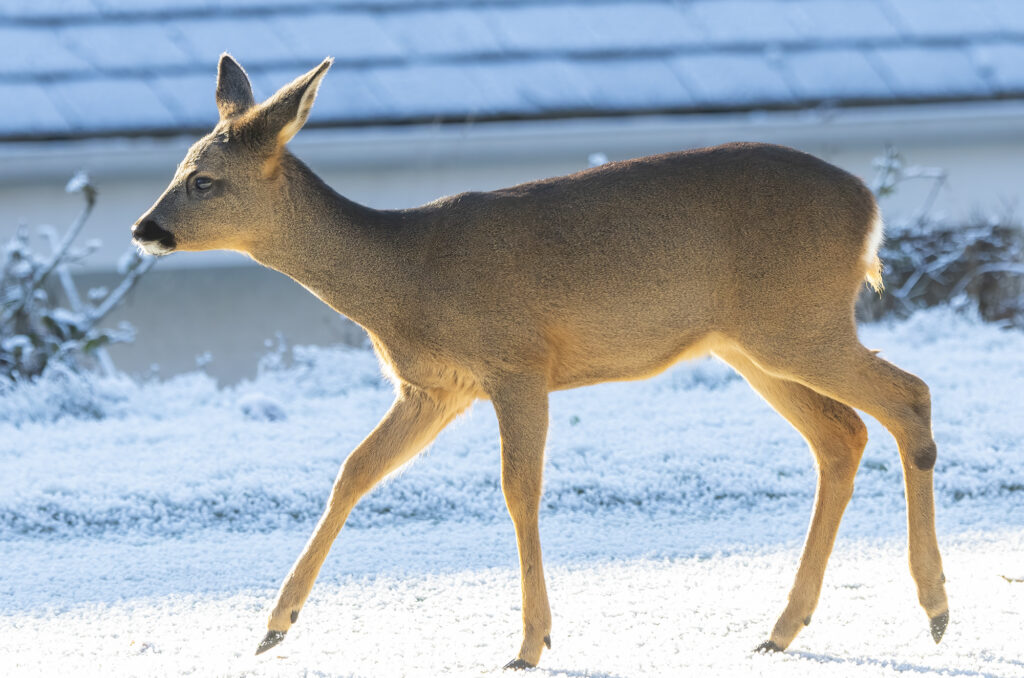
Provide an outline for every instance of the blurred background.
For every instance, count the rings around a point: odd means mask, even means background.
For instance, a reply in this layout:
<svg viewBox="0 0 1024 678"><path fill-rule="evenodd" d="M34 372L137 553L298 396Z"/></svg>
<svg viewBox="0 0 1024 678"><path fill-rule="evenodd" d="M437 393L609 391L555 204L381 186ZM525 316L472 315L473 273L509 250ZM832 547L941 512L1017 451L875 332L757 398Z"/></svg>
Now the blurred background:
<svg viewBox="0 0 1024 678"><path fill-rule="evenodd" d="M1019 0L493 0L349 0L290 2L279 0L5 0L0 6L0 243L9 242L20 224L67 227L82 210L82 195L63 191L73 173L85 169L99 195L81 237L102 243L67 269L80 290L116 286L132 223L158 198L188 146L217 122L214 92L218 54L228 50L246 67L260 99L329 56L335 57L306 128L290 147L342 195L376 208L410 207L450 193L493 188L575 171L600 162L740 140L772 141L811 152L864 178L881 194L888 223L920 221L923 204L931 222L954 228L1015 221L1024 182L1024 3ZM364 334L285 277L230 253L190 253L161 258L109 316L109 323L127 320L136 328L135 342L112 345L109 354L119 369L139 375L158 363L161 377L197 368L197 362L224 384L252 375L269 341L296 344L361 344ZM888 190L885 173L902 178L898 190ZM50 251L31 231L32 245Z"/></svg>

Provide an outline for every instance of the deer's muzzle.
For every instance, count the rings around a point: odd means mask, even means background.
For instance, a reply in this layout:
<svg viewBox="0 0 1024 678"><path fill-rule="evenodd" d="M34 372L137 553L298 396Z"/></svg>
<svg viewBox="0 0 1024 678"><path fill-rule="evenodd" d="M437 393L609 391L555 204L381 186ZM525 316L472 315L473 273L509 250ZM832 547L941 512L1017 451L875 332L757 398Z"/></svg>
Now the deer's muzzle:
<svg viewBox="0 0 1024 678"><path fill-rule="evenodd" d="M147 253L155 255L165 254L174 250L176 245L174 234L159 226L154 219L147 219L134 225L131 231L134 242Z"/></svg>

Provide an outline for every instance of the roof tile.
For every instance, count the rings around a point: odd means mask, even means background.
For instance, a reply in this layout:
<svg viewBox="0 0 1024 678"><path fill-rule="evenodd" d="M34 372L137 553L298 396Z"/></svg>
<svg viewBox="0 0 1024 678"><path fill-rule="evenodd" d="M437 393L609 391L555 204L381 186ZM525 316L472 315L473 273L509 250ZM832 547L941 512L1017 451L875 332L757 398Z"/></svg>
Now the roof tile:
<svg viewBox="0 0 1024 678"><path fill-rule="evenodd" d="M827 50L803 50L786 56L785 62L797 93L804 100L853 99L882 99L892 95L892 91L860 50L847 48Z"/></svg>
<svg viewBox="0 0 1024 678"><path fill-rule="evenodd" d="M101 78L97 79L66 81L53 84L52 90L69 112L71 126L78 128L86 128L101 131L153 129L172 127L178 123L144 79L138 78Z"/></svg>
<svg viewBox="0 0 1024 678"><path fill-rule="evenodd" d="M246 10L272 8L281 8L282 4L282 0L210 0L219 8L231 12L242 10ZM334 0L333 4L341 5L352 4L373 4L375 0ZM383 3L385 0L377 0Z"/></svg>
<svg viewBox="0 0 1024 678"><path fill-rule="evenodd" d="M978 64L988 76L997 91L1003 94L1024 92L1024 44L1004 42L997 44L987 45L976 49L973 54L974 62Z"/></svg>
<svg viewBox="0 0 1024 678"><path fill-rule="evenodd" d="M452 64L415 64L405 67L384 67L372 69L367 73L373 77L372 85L381 103L386 118L401 119L457 116L471 118L475 116L523 110L523 102L515 93L488 79L481 80L470 70Z"/></svg>
<svg viewBox="0 0 1024 678"><path fill-rule="evenodd" d="M643 49L662 48L697 44L703 41L705 35L683 7L672 4L645 2L633 2L620 4L599 4L587 5L582 15L584 26L596 36L603 50L639 51Z"/></svg>
<svg viewBox="0 0 1024 678"><path fill-rule="evenodd" d="M896 17L911 35L925 37L939 37L962 38L968 34L991 33L999 30L999 19L992 11L987 0L972 0L968 2L961 0L889 0L889 6Z"/></svg>
<svg viewBox="0 0 1024 678"><path fill-rule="evenodd" d="M91 70L90 64L70 51L62 45L54 31L45 27L0 27L0 76L9 75L51 75L62 73L87 72Z"/></svg>
<svg viewBox="0 0 1024 678"><path fill-rule="evenodd" d="M472 54L496 54L500 52L500 46L494 33L484 19L483 13L459 9L423 9L405 12L391 12L382 14L378 20L383 30L410 55L445 56Z"/></svg>
<svg viewBox="0 0 1024 678"><path fill-rule="evenodd" d="M896 95L903 98L925 97L930 98L940 98L988 94L990 90L964 49L955 47L891 47L876 50L876 54Z"/></svg>
<svg viewBox="0 0 1024 678"><path fill-rule="evenodd" d="M893 39L899 36L899 29L890 19L879 4L870 1L852 2L845 0L799 0L791 4L793 11L792 18L806 40L818 43L837 40L850 41L866 41L880 39Z"/></svg>
<svg viewBox="0 0 1024 678"><path fill-rule="evenodd" d="M333 56L342 61L362 61L399 58L403 55L403 50L382 29L380 25L371 14L363 12L334 12L286 16L280 19L276 25L281 37L289 46L296 57L310 62L310 68L327 56Z"/></svg>
<svg viewBox="0 0 1024 678"><path fill-rule="evenodd" d="M187 127L212 127L218 121L218 114L215 102L216 72L211 68L208 74L192 74L162 75L152 79L150 83L157 93L161 101L165 102L180 124Z"/></svg>
<svg viewBox="0 0 1024 678"><path fill-rule="evenodd" d="M170 15L179 13L183 11L190 11L215 8L219 4L219 0L92 0L103 14L107 16L140 15Z"/></svg>
<svg viewBox="0 0 1024 678"><path fill-rule="evenodd" d="M300 10L303 6L328 5L342 9L349 9L353 7L362 8L369 6L384 9L392 6L399 5L406 7L410 6L410 0L330 0L326 2L322 0L291 0L291 5L285 0L212 0L219 7L228 11L234 11L258 9L271 9L289 12L295 9L294 5L299 5Z"/></svg>
<svg viewBox="0 0 1024 678"><path fill-rule="evenodd" d="M5 0L0 6L0 17L24 19L75 18L94 16L98 14L96 7L90 0Z"/></svg>
<svg viewBox="0 0 1024 678"><path fill-rule="evenodd" d="M758 51L749 53L688 55L673 58L670 62L683 79L698 105L703 106L720 107L724 105L737 106L762 105L793 100L793 92L778 69Z"/></svg>
<svg viewBox="0 0 1024 678"><path fill-rule="evenodd" d="M190 56L170 38L166 29L154 21L134 25L130 30L124 30L115 25L102 23L65 28L60 31L60 36L67 45L102 71L133 70L147 70L185 65L191 61ZM111 49L111 44L116 44L118 49Z"/></svg>
<svg viewBox="0 0 1024 678"><path fill-rule="evenodd" d="M662 58L648 59L579 60L573 67L581 74L590 105L599 109L612 110L677 109L693 104L693 98L683 85L679 77Z"/></svg>
<svg viewBox="0 0 1024 678"><path fill-rule="evenodd" d="M173 30L192 57L194 64L215 65L221 53L227 51L240 60L243 66L260 65L270 66L282 62L295 62L295 57L270 23L262 17L243 17L223 18L218 17L181 20L168 23L168 27Z"/></svg>
<svg viewBox="0 0 1024 678"><path fill-rule="evenodd" d="M690 5L693 15L703 26L710 44L747 43L759 44L797 41L802 38L801 19L797 16L798 8L790 3L776 0L701 0Z"/></svg>
<svg viewBox="0 0 1024 678"><path fill-rule="evenodd" d="M487 12L487 18L504 49L514 53L537 53L545 55L555 51L572 51L601 49L602 45L595 34L584 25L579 6L558 4L549 6L535 5L496 8Z"/></svg>
<svg viewBox="0 0 1024 678"><path fill-rule="evenodd" d="M558 4L495 8L488 13L488 19L503 46L514 52L539 52L545 54L558 51L581 52L640 52L677 46L698 44L705 36L684 9L672 4L645 2L612 4Z"/></svg>
<svg viewBox="0 0 1024 678"><path fill-rule="evenodd" d="M590 105L587 89L569 60L558 58L505 61L488 65L478 64L473 69L483 72L501 86L515 93L516 97L524 104L526 110L558 112L578 108L582 105Z"/></svg>
<svg viewBox="0 0 1024 678"><path fill-rule="evenodd" d="M999 25L1003 31L1010 31L1020 34L1024 33L1024 4L1017 0L988 0L986 7L991 8L990 10L997 19Z"/></svg>
<svg viewBox="0 0 1024 678"><path fill-rule="evenodd" d="M0 136L23 136L41 133L65 132L71 130L68 124L48 96L41 85L33 83L0 83Z"/></svg>

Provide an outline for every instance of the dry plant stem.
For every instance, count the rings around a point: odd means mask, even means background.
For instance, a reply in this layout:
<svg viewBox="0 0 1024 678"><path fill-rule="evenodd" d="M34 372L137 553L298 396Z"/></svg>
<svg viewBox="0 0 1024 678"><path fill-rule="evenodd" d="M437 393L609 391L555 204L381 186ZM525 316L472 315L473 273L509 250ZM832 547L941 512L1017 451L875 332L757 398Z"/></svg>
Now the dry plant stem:
<svg viewBox="0 0 1024 678"><path fill-rule="evenodd" d="M83 313L85 310L76 286L66 264L62 261L54 268L72 310L77 313ZM94 352L102 370L108 377L116 373L116 368L108 352L105 347L99 346ZM52 252L56 255L59 250L56 234L53 230L48 229L44 234L51 246ZM90 328L96 323L92 322Z"/></svg>
<svg viewBox="0 0 1024 678"><path fill-rule="evenodd" d="M84 226L95 204L96 194L94 190L83 190L86 204L67 231L48 261L34 276L19 303L9 308L4 315L0 324L5 324L24 308L35 292L45 280L50 273L56 268L66 254L72 243Z"/></svg>
<svg viewBox="0 0 1024 678"><path fill-rule="evenodd" d="M107 315L134 286L142 275L155 265L156 257L147 256L124 277L118 285L105 297L103 301L87 314L91 322L90 327Z"/></svg>

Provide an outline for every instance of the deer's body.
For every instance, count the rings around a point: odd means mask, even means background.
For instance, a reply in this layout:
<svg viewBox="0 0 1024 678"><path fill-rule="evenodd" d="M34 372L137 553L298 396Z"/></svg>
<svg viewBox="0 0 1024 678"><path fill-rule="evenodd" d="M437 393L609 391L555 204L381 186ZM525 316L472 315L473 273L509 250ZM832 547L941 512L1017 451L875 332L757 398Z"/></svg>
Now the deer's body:
<svg viewBox="0 0 1024 678"><path fill-rule="evenodd" d="M779 322L806 322L826 313L850 314L854 296L875 263L864 255L878 220L872 195L858 179L814 157L788 148L759 144L730 145L614 163L571 175L489 192L459 194L407 211L375 211L353 204L312 179L310 171L292 156L283 159L286 174L303 178L317 195L302 202L323 206L296 217L289 247L251 253L258 261L292 276L333 308L360 323L371 335L385 366L402 381L426 389L465 390L474 397L487 397L483 385L493 373L528 369L544 376L549 391L615 380L646 378L689 356L705 354L721 341L739 340L754 327L777 327ZM722 194L743 194L742 204L723 203ZM317 240L306 247L294 247L298 238ZM352 245L356 240L373 254Z"/></svg>
<svg viewBox="0 0 1024 678"><path fill-rule="evenodd" d="M315 532L281 588L260 652L277 644L296 619L330 547L358 498L416 454L477 398L493 401L501 433L503 490L516 530L522 571L524 640L512 667L535 665L550 637L551 620L544 580L537 526L549 391L653 375L682 359L713 353L733 366L809 443L820 470L814 517L789 603L762 649L783 650L807 622L816 604L826 563L867 437L855 407L878 418L898 439L907 485L911 569L936 642L945 630L948 614L934 524L931 469L935 459L927 386L879 358L858 343L852 305L865 279L878 287L881 224L875 200L860 180L827 163L792 149L760 144L738 144L632 160L498 191L460 194L411 210L377 211L353 203L335 193L283 147L305 119L328 61L256 106L242 69L224 56L217 87L222 123L190 151L168 190L132 231L143 247L162 253L175 249L234 249L290 276L367 330L384 369L396 384L396 403L375 430L346 460Z"/></svg>

